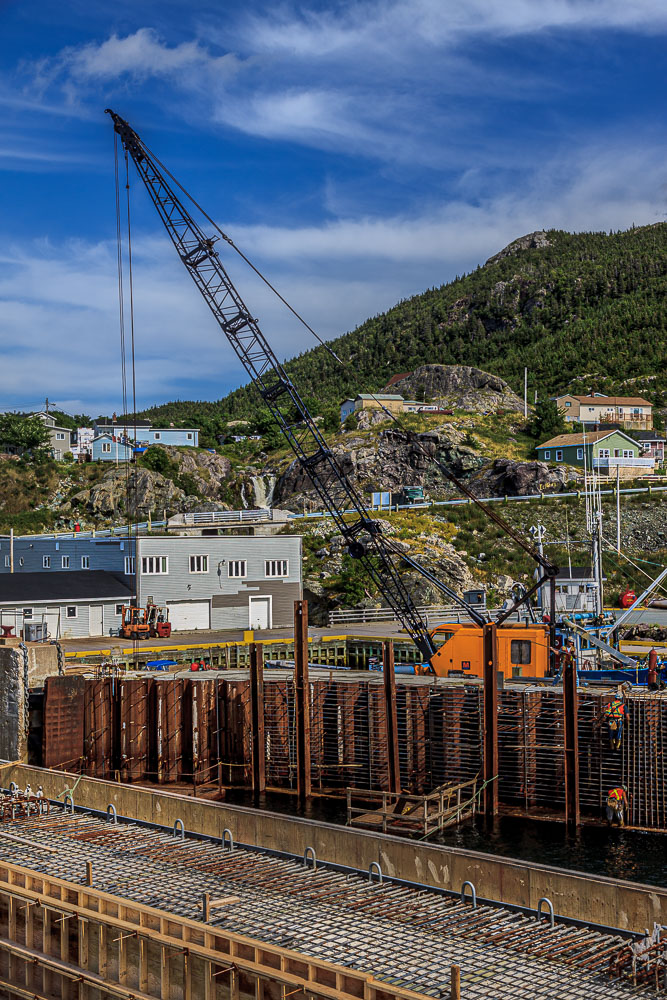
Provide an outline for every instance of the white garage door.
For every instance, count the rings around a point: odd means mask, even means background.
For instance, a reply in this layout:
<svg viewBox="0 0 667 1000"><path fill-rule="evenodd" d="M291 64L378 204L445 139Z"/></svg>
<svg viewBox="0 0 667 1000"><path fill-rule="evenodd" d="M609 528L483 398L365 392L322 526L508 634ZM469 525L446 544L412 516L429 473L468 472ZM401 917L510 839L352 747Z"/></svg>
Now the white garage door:
<svg viewBox="0 0 667 1000"><path fill-rule="evenodd" d="M210 601L194 601L192 602L168 602L169 616L173 631L181 631L203 629L210 629Z"/></svg>

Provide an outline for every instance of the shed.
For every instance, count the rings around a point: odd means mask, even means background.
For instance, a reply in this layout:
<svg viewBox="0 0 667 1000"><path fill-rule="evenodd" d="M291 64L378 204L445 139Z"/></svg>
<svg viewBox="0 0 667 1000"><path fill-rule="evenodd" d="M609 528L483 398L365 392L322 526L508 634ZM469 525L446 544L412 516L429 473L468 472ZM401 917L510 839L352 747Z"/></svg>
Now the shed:
<svg viewBox="0 0 667 1000"><path fill-rule="evenodd" d="M105 635L121 625L122 605L130 602L134 594L132 579L104 571L61 571L53 574L41 572L0 575L0 625L12 626L15 634L21 634L27 625L44 625L49 638L85 637Z"/></svg>

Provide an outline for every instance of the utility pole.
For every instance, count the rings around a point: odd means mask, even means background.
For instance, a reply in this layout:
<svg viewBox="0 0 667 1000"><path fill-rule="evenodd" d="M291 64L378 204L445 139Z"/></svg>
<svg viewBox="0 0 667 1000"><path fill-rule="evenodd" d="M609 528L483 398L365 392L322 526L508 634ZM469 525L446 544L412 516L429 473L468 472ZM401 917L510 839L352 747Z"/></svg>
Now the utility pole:
<svg viewBox="0 0 667 1000"><path fill-rule="evenodd" d="M528 413L527 394L528 368L524 366L524 418L527 418Z"/></svg>
<svg viewBox="0 0 667 1000"><path fill-rule="evenodd" d="M621 551L621 531L620 508L620 465L617 463L616 499L616 506L617 552L619 555Z"/></svg>
<svg viewBox="0 0 667 1000"><path fill-rule="evenodd" d="M48 417L49 412L49 408L50 402L48 398L49 397L46 397L45 402L45 412Z"/></svg>

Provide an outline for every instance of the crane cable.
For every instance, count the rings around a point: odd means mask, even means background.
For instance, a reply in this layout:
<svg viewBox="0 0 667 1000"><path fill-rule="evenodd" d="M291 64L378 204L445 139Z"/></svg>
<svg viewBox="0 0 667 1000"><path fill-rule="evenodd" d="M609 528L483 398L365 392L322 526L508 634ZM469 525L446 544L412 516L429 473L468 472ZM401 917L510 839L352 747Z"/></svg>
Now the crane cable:
<svg viewBox="0 0 667 1000"><path fill-rule="evenodd" d="M128 406L127 375L127 349L125 315L126 309L125 299L123 241L123 213L121 208L119 158L118 151L118 137L114 131L114 167L118 285L121 366L122 413L123 423L127 424ZM130 348L133 410L134 416L134 441L136 446L136 377L132 255L131 238L129 166L127 150L125 151L127 228L130 330ZM128 537L131 537L131 528L134 527L135 542L134 547L134 603L138 605L137 572L137 540L138 526L136 504L133 518L130 521L130 511L133 494L136 501L136 469L132 477L130 471L130 460L125 461L125 492L126 514L128 521ZM136 640L133 640L133 651L136 656ZM127 444L123 443L123 447L127 449ZM132 569L132 561L128 566Z"/></svg>

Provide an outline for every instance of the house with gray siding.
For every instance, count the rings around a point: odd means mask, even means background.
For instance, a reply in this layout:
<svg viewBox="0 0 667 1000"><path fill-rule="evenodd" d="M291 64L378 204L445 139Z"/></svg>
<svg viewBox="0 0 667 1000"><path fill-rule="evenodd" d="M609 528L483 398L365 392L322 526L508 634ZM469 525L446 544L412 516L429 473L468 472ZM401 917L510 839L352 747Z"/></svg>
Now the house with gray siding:
<svg viewBox="0 0 667 1000"><path fill-rule="evenodd" d="M137 588L140 607L149 602L168 606L173 630L210 629L266 629L289 626L293 623L293 604L302 597L301 563L302 559L301 537L293 535L267 536L150 536L137 538Z"/></svg>
<svg viewBox="0 0 667 1000"><path fill-rule="evenodd" d="M102 571L85 573L72 571L50 575L40 572L4 575L0 576L0 626L12 629L14 635L31 639L30 628L36 626L45 629L42 637L51 639L103 636L119 629L122 619L122 605L130 603L133 592L133 581Z"/></svg>
<svg viewBox="0 0 667 1000"><path fill-rule="evenodd" d="M80 571L103 571L130 576L134 571L134 538L99 538L74 533L67 536L41 535L17 536L12 540L7 536L0 536L0 575L12 572L12 553L14 574L43 572L47 574Z"/></svg>

